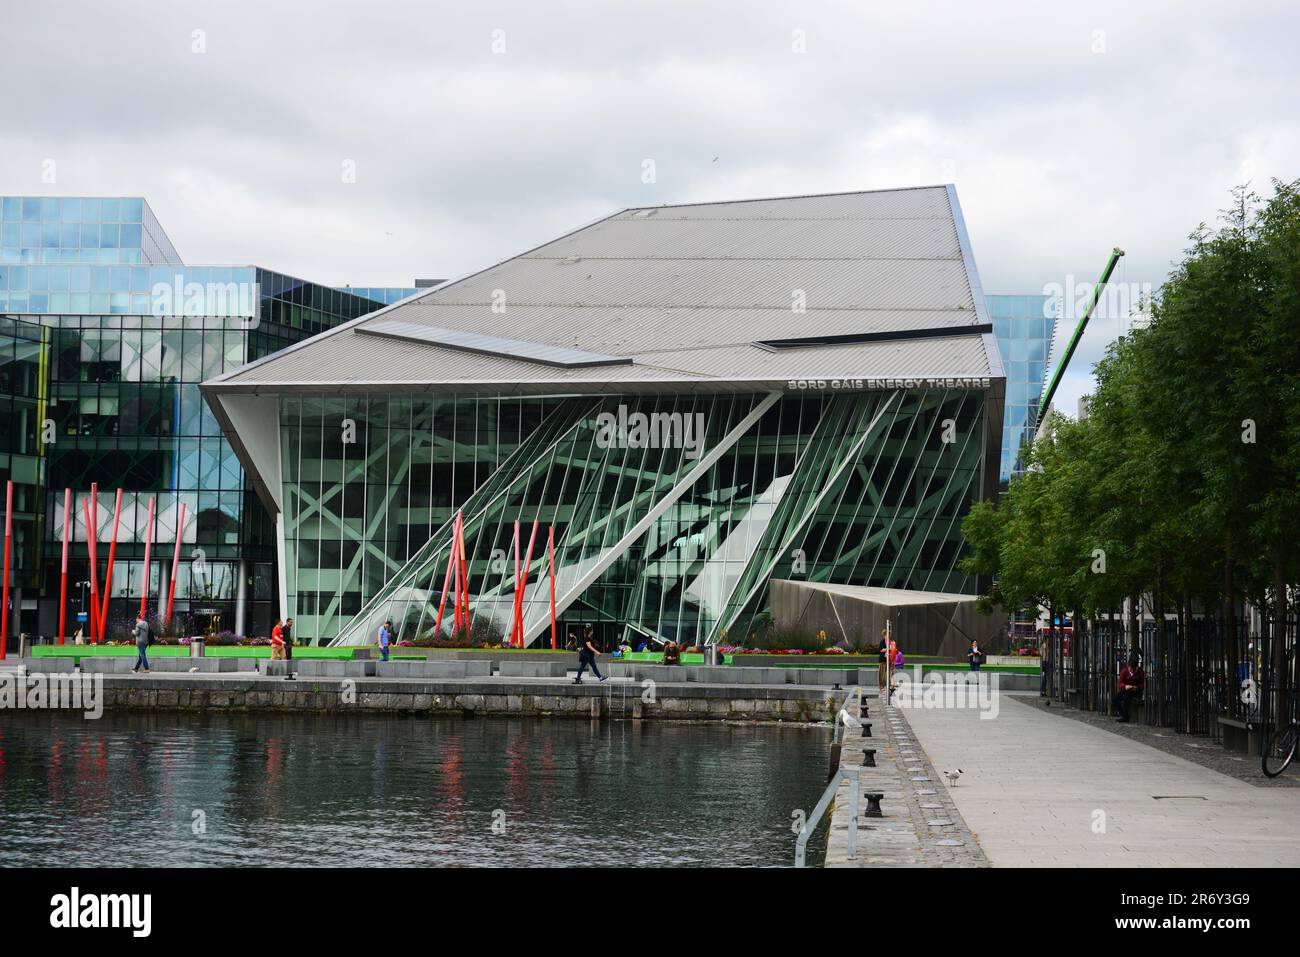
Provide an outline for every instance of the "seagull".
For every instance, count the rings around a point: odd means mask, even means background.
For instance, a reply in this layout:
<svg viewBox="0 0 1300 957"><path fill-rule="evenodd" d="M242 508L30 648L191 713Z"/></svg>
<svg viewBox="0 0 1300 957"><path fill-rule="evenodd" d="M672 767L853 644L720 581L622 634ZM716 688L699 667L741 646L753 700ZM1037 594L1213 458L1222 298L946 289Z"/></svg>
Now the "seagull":
<svg viewBox="0 0 1300 957"><path fill-rule="evenodd" d="M188 673L196 673L198 670L197 666L195 666L188 669Z"/></svg>
<svg viewBox="0 0 1300 957"><path fill-rule="evenodd" d="M842 722L848 728L858 729L862 727L862 722L857 718L850 714L846 708L842 708L838 715L838 720Z"/></svg>
<svg viewBox="0 0 1300 957"><path fill-rule="evenodd" d="M944 772L949 782L950 786L957 786L959 777L963 772L963 770L959 768L955 768Z"/></svg>

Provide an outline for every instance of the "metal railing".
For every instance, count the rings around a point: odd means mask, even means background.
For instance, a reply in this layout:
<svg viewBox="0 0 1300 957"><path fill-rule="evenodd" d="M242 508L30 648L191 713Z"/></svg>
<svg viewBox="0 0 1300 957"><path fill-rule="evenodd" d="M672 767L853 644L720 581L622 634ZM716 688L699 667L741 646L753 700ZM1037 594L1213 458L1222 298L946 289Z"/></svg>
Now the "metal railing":
<svg viewBox="0 0 1300 957"><path fill-rule="evenodd" d="M1072 700L1085 710L1109 712L1120 669L1136 646L1146 673L1145 706L1137 720L1149 725L1173 727L1183 732L1221 738L1220 719L1233 719L1256 725L1284 722L1300 712L1300 671L1297 667L1297 623L1293 617L1277 623L1265 612L1252 624L1244 612L1238 614L1235 629L1225 629L1221 613L1167 617L1162 641L1154 622L1145 621L1135 637L1129 634L1121 617L1100 616L1090 621L1076 620L1073 636L1052 635L1043 647L1044 694L1059 700Z"/></svg>
<svg viewBox="0 0 1300 957"><path fill-rule="evenodd" d="M850 820L848 832L848 858L855 859L857 852L857 838L860 796L860 766L840 766L835 772L812 813L805 821L797 837L795 852L795 868L803 868L806 863L806 844L834 798L840 786L846 779L849 783L849 812Z"/></svg>
<svg viewBox="0 0 1300 957"><path fill-rule="evenodd" d="M849 797L850 825L848 835L848 855L850 859L856 858L858 821L861 787L860 776L861 766L843 766L838 762L841 745L841 712L847 709L851 701L856 700L859 722L864 719L864 695L860 685L847 691L833 721L832 760L835 765L831 772L826 789L812 813L805 821L797 837L795 856L795 868L803 868L806 862L806 845L832 801L841 783L848 779L850 791Z"/></svg>

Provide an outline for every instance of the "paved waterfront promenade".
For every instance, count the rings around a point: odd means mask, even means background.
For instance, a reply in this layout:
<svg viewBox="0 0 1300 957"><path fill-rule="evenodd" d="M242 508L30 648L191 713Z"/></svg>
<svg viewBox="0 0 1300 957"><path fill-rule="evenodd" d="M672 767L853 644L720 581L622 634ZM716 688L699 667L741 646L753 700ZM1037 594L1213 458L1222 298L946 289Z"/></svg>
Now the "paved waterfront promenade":
<svg viewBox="0 0 1300 957"><path fill-rule="evenodd" d="M902 709L881 704L875 688L865 689L863 722L871 722L871 737L864 736L865 728L846 730L842 744L841 761L842 767L861 766L864 748L875 749L875 767L860 767L861 791L882 793L881 818L870 818L860 813L856 853L849 856L850 785L842 781L836 794L827 842L825 867L987 867L989 862L953 802L942 779L915 740ZM857 718L859 708L851 702L847 709ZM859 810L864 813L868 803L862 797Z"/></svg>
<svg viewBox="0 0 1300 957"><path fill-rule="evenodd" d="M902 709L917 741L939 771L961 766L965 773L949 794L993 866L1125 866L1148 867L1300 866L1300 788L1258 787L1109 731L1050 713L1017 696L1003 694L997 718L981 720L976 709ZM1098 811L1104 812L1105 833L1093 833Z"/></svg>

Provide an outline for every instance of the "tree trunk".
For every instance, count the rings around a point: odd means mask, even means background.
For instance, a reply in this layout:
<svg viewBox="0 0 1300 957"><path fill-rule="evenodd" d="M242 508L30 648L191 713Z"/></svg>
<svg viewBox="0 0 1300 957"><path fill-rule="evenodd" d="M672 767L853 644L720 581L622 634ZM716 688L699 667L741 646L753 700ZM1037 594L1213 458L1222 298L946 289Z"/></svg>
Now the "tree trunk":
<svg viewBox="0 0 1300 957"><path fill-rule="evenodd" d="M1193 696L1196 684L1193 670L1193 657L1191 651L1190 626L1190 595L1184 591L1179 611L1180 623L1180 651L1182 679L1183 731L1189 734L1193 732L1194 725L1193 712Z"/></svg>
<svg viewBox="0 0 1300 957"><path fill-rule="evenodd" d="M1163 570L1163 561L1161 556L1157 556L1155 567L1155 578L1153 594L1153 613L1155 620L1155 662L1158 669L1155 682L1156 702L1156 723L1163 726L1165 722L1167 657L1166 628L1164 613Z"/></svg>
<svg viewBox="0 0 1300 957"><path fill-rule="evenodd" d="M1129 643L1128 658L1140 654L1141 643L1140 628L1140 595L1132 592L1129 597L1129 619L1128 623Z"/></svg>
<svg viewBox="0 0 1300 957"><path fill-rule="evenodd" d="M1286 673L1285 662L1285 650L1287 634L1287 585L1284 566L1280 555L1274 560L1274 599L1272 639L1272 704L1275 727L1280 731L1285 723L1284 715L1290 676Z"/></svg>
<svg viewBox="0 0 1300 957"><path fill-rule="evenodd" d="M1240 712L1239 703L1239 665L1240 659L1238 646L1236 621L1234 567L1231 557L1226 557L1224 563L1224 602L1223 613L1224 633L1228 672L1225 688L1229 718L1237 718Z"/></svg>
<svg viewBox="0 0 1300 957"><path fill-rule="evenodd" d="M1099 661L1104 662L1107 657L1107 645L1103 637L1095 610L1089 621L1089 632L1098 650ZM1111 709L1111 703L1113 692L1110 687L1109 683L1106 679L1107 671L1098 667L1098 682L1105 709L1108 713Z"/></svg>

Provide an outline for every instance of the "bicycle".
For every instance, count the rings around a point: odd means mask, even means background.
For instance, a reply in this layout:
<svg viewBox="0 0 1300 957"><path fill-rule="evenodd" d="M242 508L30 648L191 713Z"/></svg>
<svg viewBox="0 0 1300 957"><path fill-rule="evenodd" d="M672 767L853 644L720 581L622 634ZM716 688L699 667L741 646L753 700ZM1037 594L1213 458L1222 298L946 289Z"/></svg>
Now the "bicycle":
<svg viewBox="0 0 1300 957"><path fill-rule="evenodd" d="M1275 732L1271 723L1265 727L1261 761L1263 774L1269 778L1275 778L1283 772L1295 757L1300 738L1300 722L1292 720L1279 732Z"/></svg>

